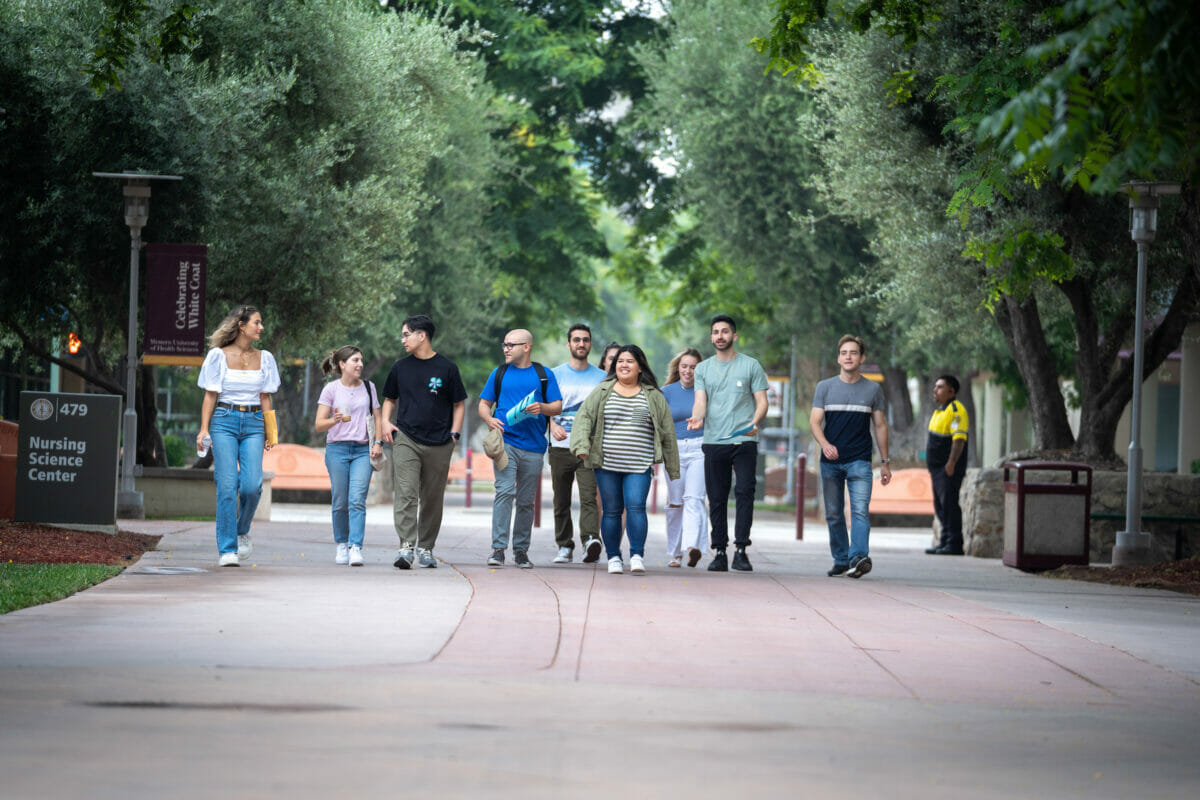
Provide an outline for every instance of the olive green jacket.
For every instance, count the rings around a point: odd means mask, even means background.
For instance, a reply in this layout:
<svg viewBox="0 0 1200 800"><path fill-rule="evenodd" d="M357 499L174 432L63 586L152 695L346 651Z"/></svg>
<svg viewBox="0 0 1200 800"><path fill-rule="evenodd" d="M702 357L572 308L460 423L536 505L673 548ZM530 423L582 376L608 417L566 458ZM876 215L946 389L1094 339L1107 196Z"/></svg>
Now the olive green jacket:
<svg viewBox="0 0 1200 800"><path fill-rule="evenodd" d="M605 379L590 393L575 416L569 442L570 451L575 455L586 454L585 466L592 468L603 467L603 441L604 427L602 410L616 381L614 377ZM670 479L678 479L680 474L678 450L673 418L667 401L659 389L643 386L646 395L655 434L654 463L662 463Z"/></svg>

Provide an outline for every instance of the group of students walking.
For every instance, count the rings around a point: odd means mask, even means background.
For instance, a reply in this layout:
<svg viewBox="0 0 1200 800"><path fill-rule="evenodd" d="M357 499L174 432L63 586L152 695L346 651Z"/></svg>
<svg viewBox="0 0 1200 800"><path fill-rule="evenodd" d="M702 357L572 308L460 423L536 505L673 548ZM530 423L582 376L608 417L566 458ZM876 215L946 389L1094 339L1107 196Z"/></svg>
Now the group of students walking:
<svg viewBox="0 0 1200 800"><path fill-rule="evenodd" d="M574 560L573 490L579 487L579 541L586 564L606 557L609 573L644 573L648 522L646 504L655 465L662 464L668 478L666 553L669 567L697 566L707 546L712 549L709 571L749 571L759 426L767 414L767 376L759 361L737 351L736 322L720 314L709 323L714 355L706 359L691 347L673 357L661 386L639 346L608 344L597 367L590 364L591 330L581 322L567 330L568 361L550 370L532 360L533 334L521 328L509 332L502 343L504 363L492 371L480 393L477 413L489 429L483 448L496 464L489 566L503 567L510 545L515 566L532 568L529 556L536 491L548 449L552 477L557 564ZM333 379L321 391L314 428L326 434L325 461L330 475L335 563L361 567L367 491L373 470L384 464L383 445L391 445L394 524L399 541L395 568L433 568L450 461L464 424L467 394L456 364L433 350L435 324L427 314L406 318L400 336L407 355L392 366L381 393L363 375L363 353L354 345L335 349L321 365ZM262 492L262 453L278 440L270 398L281 382L272 353L254 347L264 328L260 311L240 305L215 330L197 384L205 390L197 450L212 446L217 498L216 534L220 566L236 566L253 551L249 527ZM881 482L890 481L882 390L859 373L866 347L856 336L839 341L839 375L817 384L811 423L821 450L821 472L834 563L828 574L860 577L871 570L868 545L873 427L882 460ZM728 503L731 489L735 497L733 556L729 557ZM842 500L849 487L852 523L847 533Z"/></svg>

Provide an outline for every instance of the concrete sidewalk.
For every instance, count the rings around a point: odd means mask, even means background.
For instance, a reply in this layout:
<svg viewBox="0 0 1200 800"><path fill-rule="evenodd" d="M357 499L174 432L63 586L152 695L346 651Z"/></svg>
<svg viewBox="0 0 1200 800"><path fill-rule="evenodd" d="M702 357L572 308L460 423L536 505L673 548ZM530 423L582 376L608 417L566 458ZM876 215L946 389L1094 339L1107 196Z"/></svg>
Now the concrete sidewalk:
<svg viewBox="0 0 1200 800"><path fill-rule="evenodd" d="M876 531L871 543L875 570L861 581L823 576L830 562L823 526L810 526L799 543L789 523L756 522L750 575L665 568L661 516L652 520L647 574L612 576L590 564L550 565L555 546L548 526L534 531L533 570L488 569L490 502L468 509L451 504L437 547L438 570L396 571L389 508L369 513L365 568L335 566L326 507L275 506L272 522L256 525L251 563L239 569L216 569L213 523L122 521L124 528L164 534L159 548L114 580L64 601L0 617L0 797L376 797L678 797L1197 797L1200 783L1195 747L1200 728L1200 600L1172 593L1052 580L1009 570L993 560L925 557L928 532Z"/></svg>

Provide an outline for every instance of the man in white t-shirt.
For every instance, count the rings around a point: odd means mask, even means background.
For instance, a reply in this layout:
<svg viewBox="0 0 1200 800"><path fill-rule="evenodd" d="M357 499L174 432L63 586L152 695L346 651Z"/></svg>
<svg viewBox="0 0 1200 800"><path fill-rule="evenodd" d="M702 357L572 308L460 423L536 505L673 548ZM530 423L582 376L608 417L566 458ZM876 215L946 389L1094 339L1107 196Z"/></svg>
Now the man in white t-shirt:
<svg viewBox="0 0 1200 800"><path fill-rule="evenodd" d="M562 397L562 412L551 419L549 457L554 497L555 538L559 549L553 563L569 563L573 558L574 536L572 521L572 495L575 484L579 487L580 505L579 525L581 541L585 550L583 562L594 563L601 555L602 545L599 535L597 489L593 471L569 451L569 439L575 415L588 395L605 377L604 371L588 363L593 338L589 326L578 322L570 327L567 338L570 360L551 369L557 381Z"/></svg>

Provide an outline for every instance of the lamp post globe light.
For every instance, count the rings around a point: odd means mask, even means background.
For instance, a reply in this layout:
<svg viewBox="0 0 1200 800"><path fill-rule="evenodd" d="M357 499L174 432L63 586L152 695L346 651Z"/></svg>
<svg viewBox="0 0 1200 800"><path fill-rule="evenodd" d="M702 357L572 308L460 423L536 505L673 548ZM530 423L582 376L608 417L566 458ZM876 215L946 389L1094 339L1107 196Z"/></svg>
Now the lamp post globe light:
<svg viewBox="0 0 1200 800"><path fill-rule="evenodd" d="M1137 247L1137 269L1133 361L1133 379L1130 424L1130 441L1127 464L1127 491L1125 528L1117 533L1111 561L1114 566L1144 563L1150 558L1150 535L1141 530L1142 494L1141 400L1143 377L1144 323L1144 303L1149 247L1156 237L1157 227L1157 214L1163 195L1180 193L1180 184L1167 182L1134 181L1121 186L1129 194L1130 222L1130 234Z"/></svg>
<svg viewBox="0 0 1200 800"><path fill-rule="evenodd" d="M93 177L118 179L123 182L125 224L130 228L131 246L125 408L123 416L123 442L121 462L121 478L117 500L117 517L122 518L145 518L143 494L135 490L135 472L137 441L137 420L135 407L136 387L139 271L139 257L141 246L141 230L147 223L152 180L180 181L183 177L171 175L154 175L131 172L116 173L94 172Z"/></svg>

